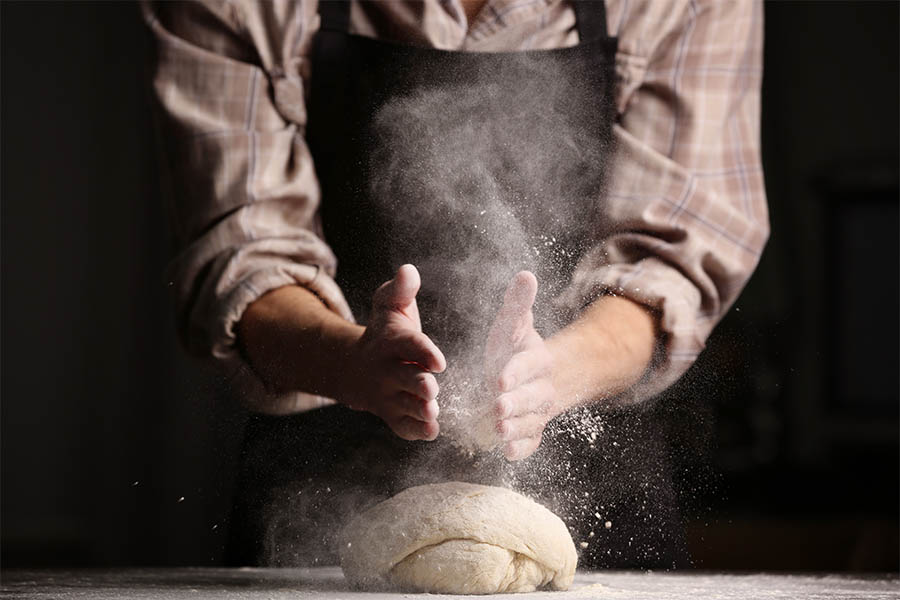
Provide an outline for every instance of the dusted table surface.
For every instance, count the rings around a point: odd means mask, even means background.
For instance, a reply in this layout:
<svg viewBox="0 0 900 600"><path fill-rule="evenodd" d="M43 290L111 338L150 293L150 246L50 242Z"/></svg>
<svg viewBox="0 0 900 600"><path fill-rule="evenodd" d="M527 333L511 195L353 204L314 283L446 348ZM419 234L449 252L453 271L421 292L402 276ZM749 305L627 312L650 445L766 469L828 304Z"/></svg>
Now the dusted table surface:
<svg viewBox="0 0 900 600"><path fill-rule="evenodd" d="M415 593L368 593L351 590L345 582L339 568L321 567L302 569L225 568L38 570L5 570L0 573L0 595L5 598L110 600L114 599L273 600L305 598L318 598L323 600L352 599L375 600L426 597ZM768 599L900 598L900 582L895 575L828 575L734 574L684 571L674 572L599 571L578 573L570 591L495 595L494 598L553 598L557 600L593 598L638 600ZM427 596L445 598L474 598L470 596Z"/></svg>

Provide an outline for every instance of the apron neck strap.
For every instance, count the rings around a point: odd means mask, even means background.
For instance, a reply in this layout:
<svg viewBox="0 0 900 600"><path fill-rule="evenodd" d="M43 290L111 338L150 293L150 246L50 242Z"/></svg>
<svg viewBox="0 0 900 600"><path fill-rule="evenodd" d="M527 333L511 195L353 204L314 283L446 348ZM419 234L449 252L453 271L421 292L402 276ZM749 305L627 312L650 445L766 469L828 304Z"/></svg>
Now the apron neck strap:
<svg viewBox="0 0 900 600"><path fill-rule="evenodd" d="M584 43L608 38L606 14L605 0L572 0L571 3L576 15L576 23L579 33L580 42Z"/></svg>
<svg viewBox="0 0 900 600"><path fill-rule="evenodd" d="M343 33L349 32L350 12L351 1L347 0L331 1L321 0L318 3L318 12L320 16L320 31L333 31Z"/></svg>
<svg viewBox="0 0 900 600"><path fill-rule="evenodd" d="M605 0L573 0L572 4L576 15L576 21L581 42L586 42L608 38L605 5ZM318 9L321 21L320 29L324 31L334 31L345 33L349 31L350 14L351 2L346 0L334 1L319 0Z"/></svg>

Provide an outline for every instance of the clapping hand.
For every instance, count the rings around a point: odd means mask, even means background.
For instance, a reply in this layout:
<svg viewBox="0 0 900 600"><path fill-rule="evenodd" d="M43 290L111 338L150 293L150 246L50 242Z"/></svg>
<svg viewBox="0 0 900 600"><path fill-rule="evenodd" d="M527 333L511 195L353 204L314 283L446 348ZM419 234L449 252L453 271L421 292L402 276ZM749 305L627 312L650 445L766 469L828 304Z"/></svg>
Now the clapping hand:
<svg viewBox="0 0 900 600"><path fill-rule="evenodd" d="M489 332L484 357L486 388L493 398L490 416L495 422L495 430L503 445L504 454L508 460L519 460L530 456L540 445L545 425L558 413L555 409L557 393L551 378L553 363L552 357L543 339L534 328L533 307L537 291L537 280L531 272L523 271L514 276L506 291L503 304Z"/></svg>

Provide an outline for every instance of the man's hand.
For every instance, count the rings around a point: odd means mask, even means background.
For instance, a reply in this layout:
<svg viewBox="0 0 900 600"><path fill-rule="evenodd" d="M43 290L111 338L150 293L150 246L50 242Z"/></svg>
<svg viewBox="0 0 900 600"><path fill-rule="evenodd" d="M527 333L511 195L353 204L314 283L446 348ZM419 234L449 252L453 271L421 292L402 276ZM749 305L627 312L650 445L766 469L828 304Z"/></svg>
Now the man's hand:
<svg viewBox="0 0 900 600"><path fill-rule="evenodd" d="M586 308L576 320L546 341L534 330L532 309L537 289L537 281L531 272L520 272L513 279L506 292L503 305L489 333L485 354L485 381L489 392L493 394L493 417L498 436L504 443L503 452L510 461L529 457L539 446L547 423L557 415L586 402L607 402L636 382L649 365L656 336L655 314L645 308L627 299L608 296L600 298Z"/></svg>
<svg viewBox="0 0 900 600"><path fill-rule="evenodd" d="M299 286L285 286L267 293L248 307L238 325L238 336L243 351L256 371L272 391L283 392L296 390L326 396L357 409L370 411L382 418L396 434L405 439L434 439L438 432L436 395L439 387L432 373L445 370L445 358L429 338L422 333L415 299L420 283L418 272L409 264L399 269L394 279L384 284L374 295L374 309L370 325L366 328L346 320L328 308L313 293Z"/></svg>
<svg viewBox="0 0 900 600"><path fill-rule="evenodd" d="M372 316L364 333L350 349L342 393L339 400L354 409L368 411L382 418L399 437L408 440L434 440L438 434L438 384L433 374L443 371L446 366L445 358L437 347L422 331L416 300L420 284L419 274L413 265L403 265L397 272L394 278L381 286L374 294Z"/></svg>
<svg viewBox="0 0 900 600"><path fill-rule="evenodd" d="M552 378L553 358L546 344L534 328L532 309L537 290L537 280L531 272L523 271L516 275L507 288L502 306L490 330L485 351L485 375L488 392L494 395L492 418L496 419L496 431L503 444L504 455L510 460L519 460L531 455L540 444L545 425L557 414L557 394Z"/></svg>

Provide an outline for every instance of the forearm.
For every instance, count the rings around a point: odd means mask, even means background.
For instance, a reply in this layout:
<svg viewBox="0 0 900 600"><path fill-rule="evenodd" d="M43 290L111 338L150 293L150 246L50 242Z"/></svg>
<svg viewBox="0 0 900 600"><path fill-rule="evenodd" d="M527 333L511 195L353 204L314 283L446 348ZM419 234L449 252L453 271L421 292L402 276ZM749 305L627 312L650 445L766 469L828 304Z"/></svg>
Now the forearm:
<svg viewBox="0 0 900 600"><path fill-rule="evenodd" d="M624 298L605 296L596 301L586 309L577 320L546 341L553 360L552 378L557 394L557 413L591 401L603 401L623 391L639 380L646 370L652 358L657 334L656 316L647 308Z"/></svg>
<svg viewBox="0 0 900 600"><path fill-rule="evenodd" d="M246 358L269 387L279 391L300 391L329 397L354 409L367 411L378 416L400 437L407 440L433 440L438 434L437 383L433 373L442 371L447 366L441 352L421 330L415 298L420 286L419 274L412 265L404 265L397 270L395 277L378 288L374 294L368 327L355 325L329 309L310 290L297 286L281 287L260 297L247 308L238 324L238 338Z"/></svg>
<svg viewBox="0 0 900 600"><path fill-rule="evenodd" d="M256 372L270 388L280 391L301 391L325 396L341 400L344 369L337 367L346 361L352 346L363 335L364 327L351 323L329 309L311 291L299 286L285 286L267 293L248 306L237 326L238 341L246 358Z"/></svg>

